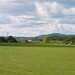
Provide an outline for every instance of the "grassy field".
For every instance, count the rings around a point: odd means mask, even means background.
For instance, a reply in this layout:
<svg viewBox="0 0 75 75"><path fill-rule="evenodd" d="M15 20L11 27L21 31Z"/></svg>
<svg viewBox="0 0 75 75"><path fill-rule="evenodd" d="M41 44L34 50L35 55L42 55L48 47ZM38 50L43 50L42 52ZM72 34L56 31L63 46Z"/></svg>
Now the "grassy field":
<svg viewBox="0 0 75 75"><path fill-rule="evenodd" d="M49 47L47 46L48 47L37 46L39 47L35 46L37 47L28 46L24 47L26 46L7 46L3 45L5 46L0 46L0 75L75 75L75 47L61 47L63 46L59 47Z"/></svg>

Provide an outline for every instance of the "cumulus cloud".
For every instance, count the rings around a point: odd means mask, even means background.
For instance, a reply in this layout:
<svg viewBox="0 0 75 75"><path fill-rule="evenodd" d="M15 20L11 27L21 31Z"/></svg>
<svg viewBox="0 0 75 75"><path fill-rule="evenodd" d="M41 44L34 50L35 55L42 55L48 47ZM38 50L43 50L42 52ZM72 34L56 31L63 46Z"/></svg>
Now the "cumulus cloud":
<svg viewBox="0 0 75 75"><path fill-rule="evenodd" d="M60 17L62 14L63 6L56 2L51 2L53 3L49 2L44 2L42 3L36 2L35 1L36 11L40 16L47 17L58 17L56 16Z"/></svg>
<svg viewBox="0 0 75 75"><path fill-rule="evenodd" d="M51 1L49 0L34 0L36 1L32 0L10 0L12 1L7 0L3 0L1 4L0 2L0 33L1 33L0 35L6 35L6 32L11 32L8 34L15 36L35 36L43 34L58 33L74 34L75 32L75 24L74 26L75 22L74 24L75 20L75 8L74 6L70 7L63 6L65 5L62 3L69 0L60 0L62 1L56 0ZM73 2L73 1L74 0L70 1Z"/></svg>

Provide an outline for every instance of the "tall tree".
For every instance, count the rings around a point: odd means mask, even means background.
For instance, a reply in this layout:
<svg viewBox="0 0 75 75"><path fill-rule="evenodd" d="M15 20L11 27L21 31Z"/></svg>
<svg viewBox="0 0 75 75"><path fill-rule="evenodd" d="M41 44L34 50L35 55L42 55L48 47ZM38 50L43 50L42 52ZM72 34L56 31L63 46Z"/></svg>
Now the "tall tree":
<svg viewBox="0 0 75 75"><path fill-rule="evenodd" d="M7 38L8 42L17 42L17 40L11 36L10 36Z"/></svg>
<svg viewBox="0 0 75 75"><path fill-rule="evenodd" d="M49 43L50 41L50 37L47 35L46 35L43 40L44 43Z"/></svg>

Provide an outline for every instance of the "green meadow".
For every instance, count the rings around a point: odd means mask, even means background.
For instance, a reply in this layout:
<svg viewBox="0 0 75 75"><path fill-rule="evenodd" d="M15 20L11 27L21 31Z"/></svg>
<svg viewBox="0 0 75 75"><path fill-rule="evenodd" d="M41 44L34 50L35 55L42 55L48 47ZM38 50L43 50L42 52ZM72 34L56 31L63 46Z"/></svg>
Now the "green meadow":
<svg viewBox="0 0 75 75"><path fill-rule="evenodd" d="M38 45L34 46L27 46L29 45L23 46L25 45L21 46L17 46L11 45L13 46L9 45L10 46L1 45L0 48L0 75L75 75L75 46L48 46L44 45L40 46L41 45L36 46Z"/></svg>

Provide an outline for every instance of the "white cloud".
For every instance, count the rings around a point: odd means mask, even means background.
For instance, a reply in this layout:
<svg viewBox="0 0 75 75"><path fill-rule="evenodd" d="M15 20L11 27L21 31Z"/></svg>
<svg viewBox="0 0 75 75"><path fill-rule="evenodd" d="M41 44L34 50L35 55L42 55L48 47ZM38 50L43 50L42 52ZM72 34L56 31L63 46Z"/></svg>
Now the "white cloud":
<svg viewBox="0 0 75 75"><path fill-rule="evenodd" d="M75 15L75 8L70 8L68 9L64 9L63 12L65 15Z"/></svg>
<svg viewBox="0 0 75 75"><path fill-rule="evenodd" d="M40 2L35 2L36 9L36 13L43 17L48 17L49 15L46 8L45 8L44 4L38 3Z"/></svg>
<svg viewBox="0 0 75 75"><path fill-rule="evenodd" d="M42 2L44 3L35 2L36 9L36 13L43 17L48 17L46 18L53 16L54 15L58 15L59 17L58 13L59 14L62 12L63 6L59 4L56 2Z"/></svg>
<svg viewBox="0 0 75 75"><path fill-rule="evenodd" d="M0 2L1 5L0 6L1 11L0 9L0 33L1 33L0 35L6 35L8 31L10 35L17 36L35 36L43 34L58 33L56 32L63 33L69 33L67 34L75 33L75 25L74 27L75 17L70 15L74 15L75 13L74 13L75 8L65 8L62 4L58 4L60 3L53 1L55 2L51 2L47 1L49 2L43 1L45 2L41 1L43 2L38 1L38 2L27 3L27 5L24 0L22 0L25 4L25 6L23 3L18 3L18 1L17 2L7 2L6 0L6 4L5 2L4 4L5 0L2 5ZM32 8L32 10L34 6L34 9L34 10L31 11L31 9ZM26 8L27 7L31 7L31 8ZM20 0L19 1L20 2L22 1ZM34 5L33 7L33 3Z"/></svg>

